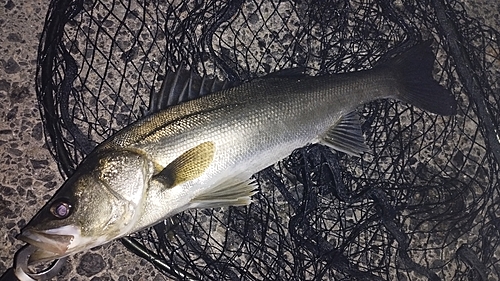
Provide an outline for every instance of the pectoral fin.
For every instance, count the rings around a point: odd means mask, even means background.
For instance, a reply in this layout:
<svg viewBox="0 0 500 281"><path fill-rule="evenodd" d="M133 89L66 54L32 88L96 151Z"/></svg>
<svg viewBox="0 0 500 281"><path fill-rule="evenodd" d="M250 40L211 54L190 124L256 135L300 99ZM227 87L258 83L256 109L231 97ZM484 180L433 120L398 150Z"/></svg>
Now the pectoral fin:
<svg viewBox="0 0 500 281"><path fill-rule="evenodd" d="M335 125L330 128L322 138L321 143L326 145L336 150L341 151L349 155L358 156L364 152L368 151L369 149L365 143L365 141L358 116L356 112L351 112L340 119Z"/></svg>
<svg viewBox="0 0 500 281"><path fill-rule="evenodd" d="M213 161L215 150L215 146L213 142L205 142L185 152L169 164L159 173L152 177L155 180L162 182L165 188L171 188L182 183L199 177L208 167Z"/></svg>
<svg viewBox="0 0 500 281"><path fill-rule="evenodd" d="M257 184L251 180L242 182L234 181L229 181L218 186L194 198L191 202L191 208L211 208L227 206L241 206L250 204L252 202L251 198L257 191Z"/></svg>

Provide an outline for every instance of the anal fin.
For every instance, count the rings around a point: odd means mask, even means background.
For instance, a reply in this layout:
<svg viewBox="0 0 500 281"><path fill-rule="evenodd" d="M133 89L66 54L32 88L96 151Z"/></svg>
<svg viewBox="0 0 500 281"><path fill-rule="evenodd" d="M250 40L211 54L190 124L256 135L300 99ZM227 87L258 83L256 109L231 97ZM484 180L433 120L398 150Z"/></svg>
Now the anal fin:
<svg viewBox="0 0 500 281"><path fill-rule="evenodd" d="M223 183L213 188L194 198L191 202L191 208L211 208L229 206L240 206L249 205L252 201L251 197L257 192L257 183L253 180L248 180L243 182L235 181L231 181Z"/></svg>
<svg viewBox="0 0 500 281"><path fill-rule="evenodd" d="M319 142L341 152L354 156L360 156L364 152L368 151L369 149L365 142L359 118L356 112L352 112L342 117L334 126L333 124Z"/></svg>

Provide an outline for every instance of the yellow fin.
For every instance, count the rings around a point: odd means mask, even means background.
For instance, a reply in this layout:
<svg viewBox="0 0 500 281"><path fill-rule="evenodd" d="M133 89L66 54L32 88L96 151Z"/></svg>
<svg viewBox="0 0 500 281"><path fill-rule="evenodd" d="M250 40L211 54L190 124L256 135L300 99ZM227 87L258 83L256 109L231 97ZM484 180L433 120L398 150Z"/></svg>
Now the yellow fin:
<svg viewBox="0 0 500 281"><path fill-rule="evenodd" d="M213 142L204 142L193 148L192 148L185 152L169 164L159 173L152 178L159 181L165 185L165 188L170 188L187 181L192 180L200 176L209 166L213 161L215 150L215 146Z"/></svg>

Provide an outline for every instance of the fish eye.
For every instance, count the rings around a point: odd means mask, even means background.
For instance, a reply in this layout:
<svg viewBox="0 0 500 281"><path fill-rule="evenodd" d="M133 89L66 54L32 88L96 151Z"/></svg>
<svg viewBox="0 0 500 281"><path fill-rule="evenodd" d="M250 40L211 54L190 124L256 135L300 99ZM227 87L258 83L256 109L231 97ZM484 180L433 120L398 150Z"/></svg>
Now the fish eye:
<svg viewBox="0 0 500 281"><path fill-rule="evenodd" d="M61 199L56 201L52 204L50 208L50 213L51 211L52 215L59 219L64 219L68 217L71 214L72 206L70 203L68 203L66 199Z"/></svg>

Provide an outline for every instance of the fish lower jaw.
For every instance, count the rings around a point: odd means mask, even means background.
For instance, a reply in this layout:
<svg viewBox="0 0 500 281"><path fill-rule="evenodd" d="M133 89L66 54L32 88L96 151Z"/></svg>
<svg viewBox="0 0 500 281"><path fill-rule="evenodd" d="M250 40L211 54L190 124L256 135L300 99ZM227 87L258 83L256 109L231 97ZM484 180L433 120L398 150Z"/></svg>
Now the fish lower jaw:
<svg viewBox="0 0 500 281"><path fill-rule="evenodd" d="M46 249L39 248L30 256L29 260L29 264L51 261L58 259L80 252L84 251L103 244L109 241L109 239L102 237L95 238L87 237L78 237L78 239L75 239L73 243L70 244L67 250L63 253L54 253ZM37 248L39 246L33 245Z"/></svg>
<svg viewBox="0 0 500 281"><path fill-rule="evenodd" d="M27 230L22 232L22 234L17 238L32 245L39 249L50 253L54 256L61 256L65 254L68 250L70 245L74 239L74 235L64 235L50 234L45 232L41 232L32 230Z"/></svg>
<svg viewBox="0 0 500 281"><path fill-rule="evenodd" d="M40 231L34 230L24 230L18 238L19 239L36 247L37 249L29 258L29 263L31 264L50 261L57 259L101 245L109 241L110 239L106 237L84 237L80 235L80 231L74 227L67 226L56 229Z"/></svg>

